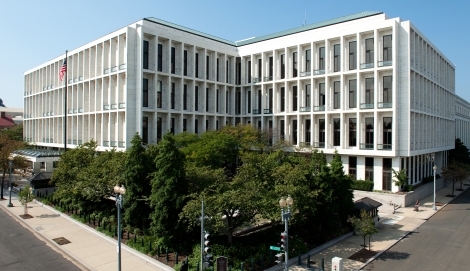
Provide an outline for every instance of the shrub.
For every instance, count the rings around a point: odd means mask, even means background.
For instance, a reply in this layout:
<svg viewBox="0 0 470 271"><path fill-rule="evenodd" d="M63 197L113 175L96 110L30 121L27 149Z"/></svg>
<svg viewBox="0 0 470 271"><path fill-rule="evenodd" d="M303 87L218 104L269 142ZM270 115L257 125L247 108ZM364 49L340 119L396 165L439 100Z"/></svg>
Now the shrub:
<svg viewBox="0 0 470 271"><path fill-rule="evenodd" d="M372 181L366 180L353 180L353 183L352 188L355 190L369 191L373 191L374 184Z"/></svg>

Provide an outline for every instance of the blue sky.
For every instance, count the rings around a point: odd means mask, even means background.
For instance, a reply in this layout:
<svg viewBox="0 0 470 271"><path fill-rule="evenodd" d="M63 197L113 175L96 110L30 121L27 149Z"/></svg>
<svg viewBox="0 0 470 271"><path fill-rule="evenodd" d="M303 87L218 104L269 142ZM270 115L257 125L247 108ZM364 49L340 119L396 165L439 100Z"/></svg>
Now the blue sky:
<svg viewBox="0 0 470 271"><path fill-rule="evenodd" d="M306 12L307 24L318 22L363 11L382 11L392 18L399 17L403 20L410 20L456 66L456 93L470 102L470 55L467 50L470 40L469 19L470 1L401 0L389 1L375 0L321 1L291 0L247 1L201 0L197 1L183 0L146 0L119 1L97 0L64 1L0 0L0 97L8 107L23 107L23 73L64 53L66 49L71 50L145 17L155 17L223 38L234 41L275 32L301 26Z"/></svg>

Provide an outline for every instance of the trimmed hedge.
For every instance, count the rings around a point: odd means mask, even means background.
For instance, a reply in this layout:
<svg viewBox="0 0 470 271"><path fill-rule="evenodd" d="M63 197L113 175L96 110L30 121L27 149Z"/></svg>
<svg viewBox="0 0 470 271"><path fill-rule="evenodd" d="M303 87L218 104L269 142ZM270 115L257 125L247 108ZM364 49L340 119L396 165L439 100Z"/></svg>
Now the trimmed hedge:
<svg viewBox="0 0 470 271"><path fill-rule="evenodd" d="M373 191L374 183L371 181L365 180L353 180L353 183L352 188L355 190L369 191Z"/></svg>

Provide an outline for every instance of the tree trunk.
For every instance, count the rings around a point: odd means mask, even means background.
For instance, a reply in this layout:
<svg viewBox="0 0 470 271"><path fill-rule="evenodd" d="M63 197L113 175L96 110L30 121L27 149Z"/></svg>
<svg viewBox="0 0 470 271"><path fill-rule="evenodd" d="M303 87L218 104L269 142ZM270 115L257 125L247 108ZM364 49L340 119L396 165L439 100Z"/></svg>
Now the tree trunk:
<svg viewBox="0 0 470 271"><path fill-rule="evenodd" d="M4 199L3 197L4 185L5 175L5 171L3 171L2 180L1 189L1 193L0 198L3 199Z"/></svg>
<svg viewBox="0 0 470 271"><path fill-rule="evenodd" d="M452 188L452 196L454 196L455 184L455 180L453 180L453 181L452 185L453 183Z"/></svg>
<svg viewBox="0 0 470 271"><path fill-rule="evenodd" d="M234 229L232 227L232 216L231 218L227 212L226 213L227 222L228 238L228 243L231 244L233 243L233 231Z"/></svg>
<svg viewBox="0 0 470 271"><path fill-rule="evenodd" d="M364 248L368 247L366 245L366 236L367 235L363 234L363 238Z"/></svg>

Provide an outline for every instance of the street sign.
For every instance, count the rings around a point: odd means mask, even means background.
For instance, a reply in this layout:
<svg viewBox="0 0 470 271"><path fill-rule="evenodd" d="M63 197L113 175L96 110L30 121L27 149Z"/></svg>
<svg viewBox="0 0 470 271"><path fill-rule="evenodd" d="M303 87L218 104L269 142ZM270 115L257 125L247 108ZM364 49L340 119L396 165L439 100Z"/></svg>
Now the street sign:
<svg viewBox="0 0 470 271"><path fill-rule="evenodd" d="M226 257L221 256L216 259L216 270L219 271L227 271L228 269L228 258Z"/></svg>
<svg viewBox="0 0 470 271"><path fill-rule="evenodd" d="M279 251L281 251L281 248L279 247L274 246L270 246L270 250Z"/></svg>

